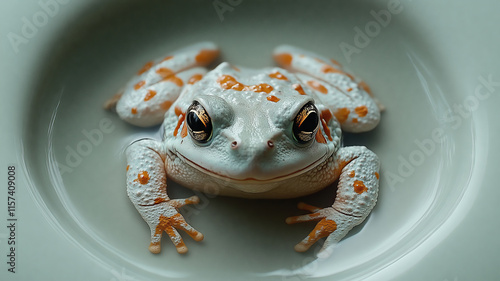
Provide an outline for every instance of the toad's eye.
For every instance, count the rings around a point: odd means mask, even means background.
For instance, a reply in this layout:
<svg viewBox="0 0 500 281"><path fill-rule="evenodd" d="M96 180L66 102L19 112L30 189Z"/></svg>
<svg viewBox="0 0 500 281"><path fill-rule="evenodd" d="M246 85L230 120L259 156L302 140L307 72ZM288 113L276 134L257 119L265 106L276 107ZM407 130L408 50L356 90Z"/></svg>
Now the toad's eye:
<svg viewBox="0 0 500 281"><path fill-rule="evenodd" d="M319 120L318 111L316 107L310 102L303 106L295 118L293 124L293 134L296 141L300 144L304 144L308 143L313 140L318 129L319 125Z"/></svg>
<svg viewBox="0 0 500 281"><path fill-rule="evenodd" d="M212 123L210 117L202 105L198 102L194 101L188 109L186 118L189 132L190 136L198 143L204 143L208 142L211 138L212 134Z"/></svg>

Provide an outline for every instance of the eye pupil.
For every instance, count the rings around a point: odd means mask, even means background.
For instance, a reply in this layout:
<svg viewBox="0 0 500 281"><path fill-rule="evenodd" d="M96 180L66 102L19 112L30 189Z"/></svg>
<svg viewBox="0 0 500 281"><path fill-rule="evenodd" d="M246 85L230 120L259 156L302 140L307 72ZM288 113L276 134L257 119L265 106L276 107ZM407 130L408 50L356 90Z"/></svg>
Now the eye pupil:
<svg viewBox="0 0 500 281"><path fill-rule="evenodd" d="M206 128L202 121L201 120L195 112L192 111L188 113L187 117L187 121L190 125L190 128L194 131L201 131L205 129Z"/></svg>
<svg viewBox="0 0 500 281"><path fill-rule="evenodd" d="M310 113L309 113L305 120L299 125L299 129L303 131L307 131L311 132L315 130L318 124L319 120L317 113L313 112L312 112Z"/></svg>
<svg viewBox="0 0 500 281"><path fill-rule="evenodd" d="M186 118L187 123L190 136L196 141L200 143L205 143L209 141L212 135L212 125L211 120L207 112L199 102L194 101L192 105L188 108L188 112Z"/></svg>
<svg viewBox="0 0 500 281"><path fill-rule="evenodd" d="M313 140L317 131L319 123L319 118L317 109L312 103L308 103L304 105L295 118L294 121L292 131L293 129L293 134L296 141L301 144L306 144Z"/></svg>

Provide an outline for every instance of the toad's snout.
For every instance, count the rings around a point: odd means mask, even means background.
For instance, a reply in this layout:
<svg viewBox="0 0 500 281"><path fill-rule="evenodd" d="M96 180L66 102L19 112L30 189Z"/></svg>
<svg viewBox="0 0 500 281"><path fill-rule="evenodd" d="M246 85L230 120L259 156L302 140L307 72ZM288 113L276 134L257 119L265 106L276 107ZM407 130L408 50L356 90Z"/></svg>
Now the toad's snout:
<svg viewBox="0 0 500 281"><path fill-rule="evenodd" d="M251 157L251 156L255 156L266 153L266 152L271 151L274 149L274 140L270 139L268 141L264 140L258 143L248 144L247 145L244 141L242 144L241 140L235 140L231 142L230 146L234 153L241 154L245 154Z"/></svg>
<svg viewBox="0 0 500 281"><path fill-rule="evenodd" d="M232 171L232 177L244 179L247 178L267 178L271 175L268 174L270 170L269 163L274 163L273 167L280 164L275 161L279 154L279 145L281 134L277 134L259 135L255 134L249 138L243 138L235 136L231 137L228 137L228 156L232 158L232 163L239 163L227 171Z"/></svg>

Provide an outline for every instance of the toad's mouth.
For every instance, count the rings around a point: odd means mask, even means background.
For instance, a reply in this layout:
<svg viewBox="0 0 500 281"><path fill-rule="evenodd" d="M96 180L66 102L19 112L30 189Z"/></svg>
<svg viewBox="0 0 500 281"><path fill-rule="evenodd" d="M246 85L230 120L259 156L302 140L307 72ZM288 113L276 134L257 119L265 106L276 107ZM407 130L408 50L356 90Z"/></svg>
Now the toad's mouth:
<svg viewBox="0 0 500 281"><path fill-rule="evenodd" d="M253 184L257 184L277 182L289 179L298 176L307 172L313 169L325 161L328 157L328 153L326 153L315 161L302 168L286 174L268 178L256 178L252 177L242 178L236 178L221 174L213 171L198 164L181 154L180 152L175 153L186 163L190 166L203 173L216 178L231 182L238 183Z"/></svg>

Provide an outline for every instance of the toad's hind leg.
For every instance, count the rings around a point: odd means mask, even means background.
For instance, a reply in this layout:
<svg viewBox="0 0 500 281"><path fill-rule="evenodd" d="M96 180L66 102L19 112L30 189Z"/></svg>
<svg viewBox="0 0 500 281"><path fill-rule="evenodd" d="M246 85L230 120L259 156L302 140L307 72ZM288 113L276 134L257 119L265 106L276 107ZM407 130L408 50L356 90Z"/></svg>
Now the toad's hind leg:
<svg viewBox="0 0 500 281"><path fill-rule="evenodd" d="M363 82L343 70L339 63L333 60L328 60L310 52L295 47L283 45L276 48L274 52L274 58L281 66L293 71L299 72L297 76L302 82L306 86L313 90L315 98L331 109L333 113L341 125L342 130L349 132L364 132L372 129L378 124L380 117L380 111L376 101L371 94L369 87Z"/></svg>
<svg viewBox="0 0 500 281"><path fill-rule="evenodd" d="M322 249L323 250L327 249L327 253L331 250L331 246L338 242L355 226L364 221L374 207L377 200L378 191L379 167L379 161L376 155L372 152L364 147L347 147L339 150L339 154L334 171L334 173L340 173L337 193L333 206L322 209L302 203L299 204L299 209L310 211L312 214L309 214L287 218L286 222L290 224L299 222L319 220L319 222L311 233L295 247L296 251L302 252L308 250L315 242L324 237L327 237Z"/></svg>
<svg viewBox="0 0 500 281"><path fill-rule="evenodd" d="M149 249L152 253L159 253L161 249L161 241L162 233L166 232L172 241L179 253L183 253L187 252L187 248L176 228L187 232L195 241L201 241L204 236L189 225L178 211L179 208L187 204L197 204L200 199L196 196L185 199L170 199L167 194L166 188L165 155L161 146L161 143L153 140L145 139L133 143L128 147L126 152L128 165L127 166L127 192L130 199L140 214L150 227L151 233L151 241Z"/></svg>
<svg viewBox="0 0 500 281"><path fill-rule="evenodd" d="M143 127L156 125L161 123L166 112L177 98L184 87L197 81L207 72L203 66L208 64L218 56L218 50L214 43L206 42L202 42L179 50L163 58L148 62L137 73L127 84L121 92L113 97L104 104L105 109L115 109L119 116L124 120L132 124Z"/></svg>

